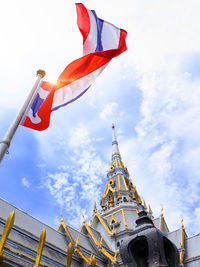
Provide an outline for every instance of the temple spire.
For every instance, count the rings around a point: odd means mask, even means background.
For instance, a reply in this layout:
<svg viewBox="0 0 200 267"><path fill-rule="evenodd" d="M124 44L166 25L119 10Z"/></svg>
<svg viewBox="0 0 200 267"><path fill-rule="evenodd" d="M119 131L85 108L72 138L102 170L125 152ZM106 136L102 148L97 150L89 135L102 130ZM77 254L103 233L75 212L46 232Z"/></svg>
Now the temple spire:
<svg viewBox="0 0 200 267"><path fill-rule="evenodd" d="M112 159L116 156L117 156L121 158L120 154L117 140L115 130L115 126L116 125L112 124Z"/></svg>
<svg viewBox="0 0 200 267"><path fill-rule="evenodd" d="M118 145L118 142L116 137L115 128L114 124L112 124L112 157L110 167L108 171L107 172L107 178L108 178L101 200L101 206L104 212L105 211L123 202L131 202L135 205L138 206L142 204L141 198L140 197L136 189L133 185L131 180L129 176L129 173L126 167L122 161ZM145 205L146 207L146 202Z"/></svg>

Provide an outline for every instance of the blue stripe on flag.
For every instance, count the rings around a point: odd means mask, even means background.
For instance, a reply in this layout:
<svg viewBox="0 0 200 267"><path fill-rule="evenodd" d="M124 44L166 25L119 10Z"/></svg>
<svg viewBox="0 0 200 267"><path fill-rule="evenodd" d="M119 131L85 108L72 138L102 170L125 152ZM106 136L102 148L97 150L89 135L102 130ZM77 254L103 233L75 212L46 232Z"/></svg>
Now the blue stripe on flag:
<svg viewBox="0 0 200 267"><path fill-rule="evenodd" d="M33 112L33 117L36 117L36 114L40 107L44 101L45 100L41 98L39 94L37 94L31 107L31 108Z"/></svg>
<svg viewBox="0 0 200 267"><path fill-rule="evenodd" d="M91 10L96 20L97 30L97 46L95 51L103 51L103 48L101 38L103 24L103 20L98 18L95 11L93 10Z"/></svg>
<svg viewBox="0 0 200 267"><path fill-rule="evenodd" d="M71 100L66 103L63 104L55 107L52 109L51 108L51 112L56 110L60 108L61 107L65 106L73 102L83 95L90 87L91 85L90 86L78 95L78 96Z"/></svg>

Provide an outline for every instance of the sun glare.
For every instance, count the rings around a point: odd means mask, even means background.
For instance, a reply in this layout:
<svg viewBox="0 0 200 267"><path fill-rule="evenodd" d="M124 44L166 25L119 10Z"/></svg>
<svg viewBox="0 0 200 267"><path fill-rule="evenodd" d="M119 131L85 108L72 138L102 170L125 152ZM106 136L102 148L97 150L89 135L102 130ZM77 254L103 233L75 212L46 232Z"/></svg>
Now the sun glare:
<svg viewBox="0 0 200 267"><path fill-rule="evenodd" d="M57 77L56 77L53 75L46 75L45 80L46 80L54 85L55 85L57 81Z"/></svg>

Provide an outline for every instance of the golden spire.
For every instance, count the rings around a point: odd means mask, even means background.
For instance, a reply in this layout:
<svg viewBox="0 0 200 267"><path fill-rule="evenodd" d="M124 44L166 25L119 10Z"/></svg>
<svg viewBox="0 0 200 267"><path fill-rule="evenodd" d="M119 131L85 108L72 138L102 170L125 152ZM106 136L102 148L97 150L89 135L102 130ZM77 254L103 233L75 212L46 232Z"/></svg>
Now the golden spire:
<svg viewBox="0 0 200 267"><path fill-rule="evenodd" d="M152 210L150 204L149 205L149 213L152 214Z"/></svg>
<svg viewBox="0 0 200 267"><path fill-rule="evenodd" d="M185 249L184 246L184 229L183 218L182 216L181 223L181 240L182 238L181 242L179 241L181 249L180 256L180 263L183 264L184 258Z"/></svg>
<svg viewBox="0 0 200 267"><path fill-rule="evenodd" d="M47 230L43 229L40 236L40 240L39 241L37 254L36 259L34 266L35 267L39 267L42 254L43 248L44 248L44 244L46 239L46 231Z"/></svg>
<svg viewBox="0 0 200 267"><path fill-rule="evenodd" d="M115 132L115 127L113 123L112 128L112 152L111 163L109 171L107 173L107 180L108 178L101 200L101 206L104 212L107 208L114 206L119 203L120 199L123 199L124 202L128 202L133 200L134 199L137 204L140 205L142 204L141 198L134 187L127 169L124 165L121 159L121 156L119 150L118 143Z"/></svg>
<svg viewBox="0 0 200 267"><path fill-rule="evenodd" d="M132 190L132 197L135 201L136 199L135 190L135 186Z"/></svg>
<svg viewBox="0 0 200 267"><path fill-rule="evenodd" d="M67 253L67 265L65 266L70 267L71 267L72 253L72 243L70 242L68 246Z"/></svg>
<svg viewBox="0 0 200 267"><path fill-rule="evenodd" d="M103 208L105 206L104 201L102 196L101 203L101 207Z"/></svg>
<svg viewBox="0 0 200 267"><path fill-rule="evenodd" d="M96 266L96 262L94 254L92 257L91 263L91 267L95 267Z"/></svg>
<svg viewBox="0 0 200 267"><path fill-rule="evenodd" d="M61 218L61 222L65 220L63 218L62 209L60 214Z"/></svg>
<svg viewBox="0 0 200 267"><path fill-rule="evenodd" d="M161 233L163 229L163 218L164 220L163 211L163 206L161 209L160 223L160 229Z"/></svg>
<svg viewBox="0 0 200 267"><path fill-rule="evenodd" d="M84 223L86 221L85 218L84 214L82 214L83 220Z"/></svg>
<svg viewBox="0 0 200 267"><path fill-rule="evenodd" d="M144 208L147 209L147 206L145 200L144 201Z"/></svg>
<svg viewBox="0 0 200 267"><path fill-rule="evenodd" d="M5 245L7 239L10 233L12 227L14 223L15 217L15 211L12 211L9 215L7 219L4 227L2 237L1 235L0 246L0 259L1 261L3 257L2 252Z"/></svg>
<svg viewBox="0 0 200 267"><path fill-rule="evenodd" d="M110 205L114 204L114 200L112 194L110 194L109 197L108 205L110 208Z"/></svg>
<svg viewBox="0 0 200 267"><path fill-rule="evenodd" d="M92 211L97 212L96 202L94 202L94 210Z"/></svg>
<svg viewBox="0 0 200 267"><path fill-rule="evenodd" d="M181 243L181 247L184 247L184 230L183 217L181 219L181 235L182 239Z"/></svg>

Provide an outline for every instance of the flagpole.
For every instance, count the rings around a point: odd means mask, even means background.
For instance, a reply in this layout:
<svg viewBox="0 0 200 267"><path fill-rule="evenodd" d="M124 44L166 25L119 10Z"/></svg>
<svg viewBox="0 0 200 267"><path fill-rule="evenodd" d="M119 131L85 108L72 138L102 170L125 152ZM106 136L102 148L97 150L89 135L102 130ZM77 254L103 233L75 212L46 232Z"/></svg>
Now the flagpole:
<svg viewBox="0 0 200 267"><path fill-rule="evenodd" d="M35 82L33 87L24 103L18 112L16 116L12 122L4 137L0 143L0 164L9 147L13 137L22 119L27 108L35 93L41 84L42 80L42 79L45 75L45 71L43 70L38 70L37 73L37 78Z"/></svg>

